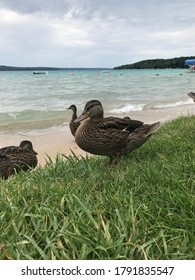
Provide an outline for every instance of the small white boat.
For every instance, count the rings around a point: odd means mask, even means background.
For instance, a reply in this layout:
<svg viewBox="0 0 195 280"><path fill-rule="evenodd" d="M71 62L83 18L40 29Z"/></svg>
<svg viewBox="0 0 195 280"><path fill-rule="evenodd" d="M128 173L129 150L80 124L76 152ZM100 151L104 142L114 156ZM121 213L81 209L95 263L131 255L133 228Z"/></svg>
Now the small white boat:
<svg viewBox="0 0 195 280"><path fill-rule="evenodd" d="M101 73L111 73L111 71L107 70L102 70Z"/></svg>
<svg viewBox="0 0 195 280"><path fill-rule="evenodd" d="M48 72L46 71L33 71L33 74L48 74Z"/></svg>

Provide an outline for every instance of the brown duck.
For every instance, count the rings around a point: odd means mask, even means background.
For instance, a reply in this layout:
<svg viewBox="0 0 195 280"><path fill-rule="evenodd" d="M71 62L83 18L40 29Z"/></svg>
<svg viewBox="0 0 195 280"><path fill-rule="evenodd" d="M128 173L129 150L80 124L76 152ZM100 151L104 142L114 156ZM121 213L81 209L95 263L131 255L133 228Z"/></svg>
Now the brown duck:
<svg viewBox="0 0 195 280"><path fill-rule="evenodd" d="M74 137L76 132L76 131L78 127L80 124L79 122L77 123L74 122L75 119L77 119L77 109L76 105L72 104L74 105L72 105L66 109L69 110L69 109L73 111L72 117L69 123L69 127L71 132Z"/></svg>
<svg viewBox="0 0 195 280"><path fill-rule="evenodd" d="M142 122L128 118L121 119L121 118L112 117L104 118L103 115L103 108L101 104L98 100L93 100L86 103L84 110L80 117L78 117L74 122L81 122L81 123L76 132L75 137L76 142L79 147L87 152L97 155L102 155L110 157L110 164L114 164L118 162L118 161L122 155L126 155L131 152L135 149L143 145L160 126L160 122L155 123L151 124L143 124Z"/></svg>
<svg viewBox="0 0 195 280"><path fill-rule="evenodd" d="M19 146L11 146L5 147L0 149L0 177L4 179L6 179L13 174L17 173L22 170L26 171L37 166L38 161L37 158L37 154L34 150L31 142L27 140L25 140L21 142Z"/></svg>

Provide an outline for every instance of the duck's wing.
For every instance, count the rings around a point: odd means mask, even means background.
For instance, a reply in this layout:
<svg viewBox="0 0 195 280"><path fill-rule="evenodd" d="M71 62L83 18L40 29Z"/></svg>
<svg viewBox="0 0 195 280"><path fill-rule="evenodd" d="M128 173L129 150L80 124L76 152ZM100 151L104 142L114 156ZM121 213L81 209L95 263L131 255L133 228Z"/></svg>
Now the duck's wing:
<svg viewBox="0 0 195 280"><path fill-rule="evenodd" d="M107 118L103 118L100 122L97 123L98 128L103 129L111 129L124 130L124 129L128 130L128 128L133 130L139 127L144 123L142 122L137 120L133 120L129 119L130 120L114 117L105 117Z"/></svg>
<svg viewBox="0 0 195 280"><path fill-rule="evenodd" d="M6 146L8 147L4 147L0 149L0 155L3 155L1 156L6 155L7 155L11 153L15 153L16 151L16 153L21 151L23 149L21 147L15 146Z"/></svg>
<svg viewBox="0 0 195 280"><path fill-rule="evenodd" d="M124 154L127 154L140 147L150 138L152 134L160 128L160 122L155 122L157 123L149 124L145 124L136 129L130 134L129 135L128 139L128 143L126 147L123 151Z"/></svg>
<svg viewBox="0 0 195 280"><path fill-rule="evenodd" d="M38 162L36 154L31 151L27 150L24 149L23 151L19 152L12 153L6 154L6 157L10 159L13 166L16 170L18 173L21 169L22 170L26 171L31 168L35 168L37 166Z"/></svg>
<svg viewBox="0 0 195 280"><path fill-rule="evenodd" d="M10 147L5 147L1 149L0 150L0 157L3 157L8 159L11 160L12 163L15 168L16 165L19 169L19 166L24 165L32 167L35 167L38 163L37 157L37 153L33 150L26 149L18 146L8 146Z"/></svg>
<svg viewBox="0 0 195 280"><path fill-rule="evenodd" d="M155 123L151 125L149 124L144 124L137 128L131 133L128 132L130 131L123 130L119 130L114 128L106 129L102 125L103 129L98 130L94 137L91 141L89 146L90 150L88 151L95 154L113 156L117 153L121 155L126 155L136 149L143 145L150 137L160 126L160 123Z"/></svg>
<svg viewBox="0 0 195 280"><path fill-rule="evenodd" d="M7 146L9 147L4 147L0 149L0 155L3 155L1 156L5 155L9 157L9 156L17 154L15 155L18 155L24 153L28 153L29 155L29 153L33 155L37 155L37 152L33 151L35 150L30 150L26 148L24 148L17 146Z"/></svg>

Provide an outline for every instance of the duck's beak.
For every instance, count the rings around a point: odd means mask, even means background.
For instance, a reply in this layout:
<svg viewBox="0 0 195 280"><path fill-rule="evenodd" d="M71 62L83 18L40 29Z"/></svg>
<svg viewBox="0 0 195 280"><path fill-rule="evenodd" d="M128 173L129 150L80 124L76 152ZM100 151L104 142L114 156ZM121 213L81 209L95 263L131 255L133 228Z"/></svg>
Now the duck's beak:
<svg viewBox="0 0 195 280"><path fill-rule="evenodd" d="M73 121L76 123L80 122L88 118L89 116L87 112L83 112L78 118Z"/></svg>

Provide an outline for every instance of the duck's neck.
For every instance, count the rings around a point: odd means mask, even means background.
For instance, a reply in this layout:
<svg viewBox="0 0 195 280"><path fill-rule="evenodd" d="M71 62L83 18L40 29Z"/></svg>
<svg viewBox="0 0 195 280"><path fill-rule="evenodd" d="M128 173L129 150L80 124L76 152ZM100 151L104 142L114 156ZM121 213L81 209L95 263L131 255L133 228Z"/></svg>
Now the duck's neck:
<svg viewBox="0 0 195 280"><path fill-rule="evenodd" d="M77 110L75 109L73 109L72 120L73 122L77 117Z"/></svg>

